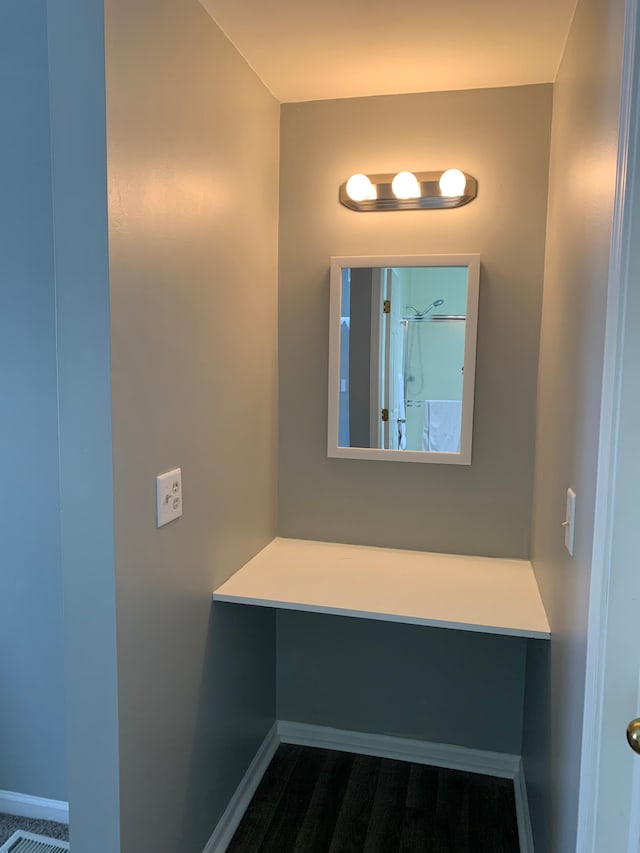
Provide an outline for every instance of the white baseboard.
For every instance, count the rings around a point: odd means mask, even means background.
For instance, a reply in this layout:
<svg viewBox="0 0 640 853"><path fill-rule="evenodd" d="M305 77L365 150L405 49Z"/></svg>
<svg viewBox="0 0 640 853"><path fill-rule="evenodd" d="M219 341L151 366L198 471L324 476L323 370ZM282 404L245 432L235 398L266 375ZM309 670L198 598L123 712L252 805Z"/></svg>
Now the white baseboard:
<svg viewBox="0 0 640 853"><path fill-rule="evenodd" d="M514 784L520 848L521 853L534 853L525 782L521 759L519 755L494 752L405 738L344 730L310 724L279 720L276 723L263 742L202 853L224 853L233 836L264 773L279 744L286 743L351 752L512 779Z"/></svg>
<svg viewBox="0 0 640 853"><path fill-rule="evenodd" d="M278 720L278 733L281 742L345 751L412 762L506 778L514 778L519 766L520 756L474 749L452 745L398 737L336 729L317 725Z"/></svg>
<svg viewBox="0 0 640 853"><path fill-rule="evenodd" d="M48 799L12 792L0 790L0 812L26 818L49 820L69 824L69 802Z"/></svg>
<svg viewBox="0 0 640 853"><path fill-rule="evenodd" d="M513 779L520 848L521 853L534 853L532 834L522 761L519 755L494 752L419 740L343 730L309 724L286 721L277 721L278 734L281 742L357 753L500 777Z"/></svg>
<svg viewBox="0 0 640 853"><path fill-rule="evenodd" d="M529 809L523 761L520 760L518 770L514 779L514 787L519 837L520 849L521 853L534 853L533 835Z"/></svg>
<svg viewBox="0 0 640 853"><path fill-rule="evenodd" d="M202 853L224 853L232 838L262 778L280 743L277 731L277 724L274 724L262 743L237 788Z"/></svg>

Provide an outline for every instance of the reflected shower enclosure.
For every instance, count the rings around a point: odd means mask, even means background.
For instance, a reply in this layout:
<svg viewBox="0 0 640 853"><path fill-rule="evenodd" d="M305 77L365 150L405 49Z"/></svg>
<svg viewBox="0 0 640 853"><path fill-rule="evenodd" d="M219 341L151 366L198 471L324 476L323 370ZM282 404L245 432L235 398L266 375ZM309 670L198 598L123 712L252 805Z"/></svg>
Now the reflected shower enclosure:
<svg viewBox="0 0 640 853"><path fill-rule="evenodd" d="M477 296L477 279L470 275L469 263L370 266L343 265L339 270L340 309L338 350L338 376L330 379L332 385L338 384L336 422L337 439L335 455L358 456L353 453L339 453L340 449L379 451L392 451L391 458L407 457L407 461L452 461L465 464L462 458L465 438L470 441L470 423L475 365L475 339ZM464 406L466 401L469 434L465 436ZM469 337L469 305L473 308L471 341ZM473 374L465 383L465 369ZM369 454L361 458L378 458Z"/></svg>

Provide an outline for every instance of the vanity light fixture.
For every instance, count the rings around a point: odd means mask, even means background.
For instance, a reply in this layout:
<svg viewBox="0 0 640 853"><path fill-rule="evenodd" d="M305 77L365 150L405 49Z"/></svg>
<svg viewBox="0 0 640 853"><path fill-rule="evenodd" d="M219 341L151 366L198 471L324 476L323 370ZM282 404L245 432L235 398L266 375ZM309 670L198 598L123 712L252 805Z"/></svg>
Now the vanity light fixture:
<svg viewBox="0 0 640 853"><path fill-rule="evenodd" d="M339 200L344 206L357 211L435 209L459 207L472 201L477 196L477 183L476 179L458 169L449 169L444 171L418 172L401 171L395 174L385 174L365 175L361 173L354 174L340 187Z"/></svg>

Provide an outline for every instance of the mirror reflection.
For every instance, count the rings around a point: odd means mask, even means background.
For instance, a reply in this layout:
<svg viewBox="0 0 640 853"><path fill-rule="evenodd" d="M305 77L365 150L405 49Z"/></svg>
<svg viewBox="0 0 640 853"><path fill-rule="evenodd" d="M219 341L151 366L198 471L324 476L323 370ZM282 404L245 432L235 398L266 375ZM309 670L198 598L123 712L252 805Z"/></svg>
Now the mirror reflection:
<svg viewBox="0 0 640 853"><path fill-rule="evenodd" d="M468 271L466 267L402 267L398 268L346 268L342 270L339 424L339 446L365 447L457 453L460 449Z"/></svg>
<svg viewBox="0 0 640 853"><path fill-rule="evenodd" d="M329 455L358 458L470 463L479 265L478 255L403 258L334 258L332 266L332 305L329 418Z"/></svg>

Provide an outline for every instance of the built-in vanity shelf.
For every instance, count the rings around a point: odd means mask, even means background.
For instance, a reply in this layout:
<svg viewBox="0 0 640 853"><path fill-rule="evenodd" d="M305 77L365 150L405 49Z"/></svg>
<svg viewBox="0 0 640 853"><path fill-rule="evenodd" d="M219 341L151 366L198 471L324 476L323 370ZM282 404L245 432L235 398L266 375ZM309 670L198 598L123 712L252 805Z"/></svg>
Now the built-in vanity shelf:
<svg viewBox="0 0 640 853"><path fill-rule="evenodd" d="M253 605L514 636L549 639L550 629L531 565L525 560L443 554L280 538L276 538L212 594L215 601Z"/></svg>

